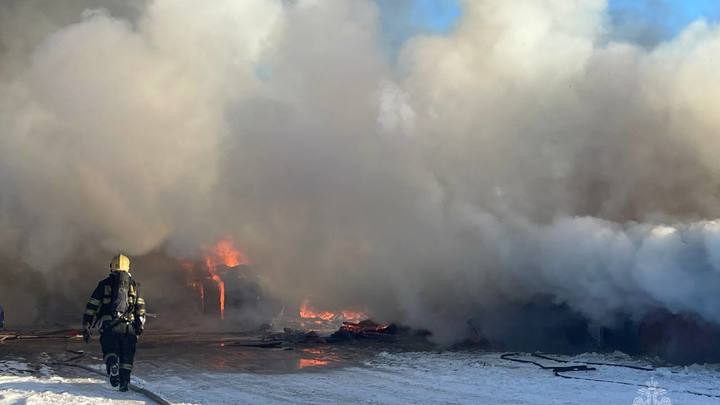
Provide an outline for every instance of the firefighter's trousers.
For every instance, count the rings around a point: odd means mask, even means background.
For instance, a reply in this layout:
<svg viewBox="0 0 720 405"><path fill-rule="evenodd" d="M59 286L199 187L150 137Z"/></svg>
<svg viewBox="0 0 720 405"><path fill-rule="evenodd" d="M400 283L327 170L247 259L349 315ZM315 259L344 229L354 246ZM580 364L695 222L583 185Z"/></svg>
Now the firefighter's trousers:
<svg viewBox="0 0 720 405"><path fill-rule="evenodd" d="M110 373L110 368L113 362L118 362L119 366L120 381L129 382L134 360L136 348L137 338L133 325L122 321L112 321L103 326L100 339L103 354L103 358L107 366L108 374Z"/></svg>

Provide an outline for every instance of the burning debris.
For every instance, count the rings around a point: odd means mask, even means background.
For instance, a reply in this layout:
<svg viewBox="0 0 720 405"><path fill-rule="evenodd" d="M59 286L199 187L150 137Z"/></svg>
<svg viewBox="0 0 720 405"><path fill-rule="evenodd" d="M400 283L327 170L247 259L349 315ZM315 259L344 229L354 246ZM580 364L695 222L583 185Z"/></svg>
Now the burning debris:
<svg viewBox="0 0 720 405"><path fill-rule="evenodd" d="M212 247L206 250L202 260L185 260L181 262L181 266L185 271L189 287L195 292L201 313L206 316L224 321L230 314L235 320L237 313L242 310L252 310L264 313L259 307L265 296L262 290L259 275L253 271L245 254L237 248L229 237L220 241Z"/></svg>
<svg viewBox="0 0 720 405"><path fill-rule="evenodd" d="M327 334L321 334L314 330L299 330L286 328L280 333L268 333L263 340L267 342L282 342L283 345L306 344L314 345L319 344L330 344L358 342L397 343L401 341L409 343L418 343L427 344L428 333L424 331L415 331L409 328L399 326L395 324L380 324L368 319L357 322L343 322L334 332Z"/></svg>
<svg viewBox="0 0 720 405"><path fill-rule="evenodd" d="M410 328L405 327L401 327L395 324L380 324L370 319L366 319L356 322L346 321L342 321L339 327L333 330L327 330L327 327L335 324L332 318L324 324L326 332L324 333L311 329L296 329L285 327L282 332L272 333L267 333L263 340L266 342L282 342L285 344L311 344L338 343L356 341L397 342L402 336L409 337L417 337L424 341L430 335L423 331L417 331L413 332Z"/></svg>
<svg viewBox="0 0 720 405"><path fill-rule="evenodd" d="M248 265L248 261L244 254L235 247L231 239L227 238L220 241L205 255L204 260L206 268L211 278L217 285L220 318L224 320L225 310L225 283L218 272L218 266L222 265L228 268L236 267L242 264Z"/></svg>
<svg viewBox="0 0 720 405"><path fill-rule="evenodd" d="M243 252L237 248L230 238L226 238L206 250L202 260L185 260L180 263L188 279L188 286L195 292L201 313L206 316L224 321L230 312L237 311L253 312L261 317L265 311L266 319L283 317L284 305L267 298L262 290L259 275L254 272L249 265L249 261ZM357 323L370 318L366 312L347 309L337 311L319 310L310 304L310 299L306 298L300 303L295 320L290 319L291 325L299 321L297 334L293 328L285 328L282 336L275 334L275 338L285 341L301 342L325 342L320 336L312 329L323 329L329 331L337 328L342 322ZM264 306L270 308L269 312L259 308L261 303L270 304ZM280 326L288 323L281 320Z"/></svg>
<svg viewBox="0 0 720 405"><path fill-rule="evenodd" d="M341 322L340 327L325 340L328 342L337 342L349 340L368 340L395 341L400 330L396 324L380 324L373 321L367 313L358 311L347 310L343 310L336 312L315 310L310 304L309 299L305 299L302 304L299 311L299 315L302 320L309 320L315 325L323 325L329 323L334 323ZM314 330L304 334L302 338L313 341L317 335L313 336Z"/></svg>
<svg viewBox="0 0 720 405"><path fill-rule="evenodd" d="M398 327L394 324L379 324L369 319L358 322L344 322L340 329L331 335L330 340L335 341L352 340L357 339L387 341L397 341Z"/></svg>
<svg viewBox="0 0 720 405"><path fill-rule="evenodd" d="M325 321L330 321L337 317L335 313L328 311L322 311L318 312L312 309L309 304L309 300L306 299L302 304L300 308L299 313L300 318L304 319L315 320L316 322Z"/></svg>
<svg viewBox="0 0 720 405"><path fill-rule="evenodd" d="M324 311L317 311L309 304L309 299L305 299L302 303L299 310L299 317L304 320L308 320L318 324L325 322L336 321L340 320L342 321L357 322L361 320L366 319L369 317L367 313L358 311L344 310L338 312Z"/></svg>

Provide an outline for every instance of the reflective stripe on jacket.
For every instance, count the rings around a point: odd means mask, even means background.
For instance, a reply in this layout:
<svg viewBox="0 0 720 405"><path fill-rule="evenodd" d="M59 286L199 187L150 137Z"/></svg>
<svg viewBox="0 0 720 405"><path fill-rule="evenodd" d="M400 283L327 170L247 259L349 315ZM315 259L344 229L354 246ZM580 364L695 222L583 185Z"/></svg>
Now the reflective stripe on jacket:
<svg viewBox="0 0 720 405"><path fill-rule="evenodd" d="M108 277L99 282L92 294L86 305L83 317L83 325L87 326L98 320L104 323L113 320L114 316L110 312L110 307L112 299L113 274L111 273ZM128 303L131 307L126 319L129 322L133 322L137 316L141 322L144 320L145 312L145 300L140 296L139 289L139 284L132 278L130 282Z"/></svg>

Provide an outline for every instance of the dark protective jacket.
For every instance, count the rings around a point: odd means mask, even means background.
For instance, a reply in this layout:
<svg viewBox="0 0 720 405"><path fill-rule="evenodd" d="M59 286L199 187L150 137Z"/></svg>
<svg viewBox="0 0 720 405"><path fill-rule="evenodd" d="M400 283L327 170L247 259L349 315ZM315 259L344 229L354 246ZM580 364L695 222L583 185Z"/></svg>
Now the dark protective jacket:
<svg viewBox="0 0 720 405"><path fill-rule="evenodd" d="M98 321L102 322L101 327L104 328L118 322L116 317L111 310L111 304L113 297L113 286L115 283L115 274L111 273L108 277L99 282L87 303L85 312L83 316L83 326L87 327ZM128 301L129 307L124 320L129 323L133 324L138 333L141 333L144 326L145 318L145 301L141 296L139 290L140 284L131 278L128 295Z"/></svg>

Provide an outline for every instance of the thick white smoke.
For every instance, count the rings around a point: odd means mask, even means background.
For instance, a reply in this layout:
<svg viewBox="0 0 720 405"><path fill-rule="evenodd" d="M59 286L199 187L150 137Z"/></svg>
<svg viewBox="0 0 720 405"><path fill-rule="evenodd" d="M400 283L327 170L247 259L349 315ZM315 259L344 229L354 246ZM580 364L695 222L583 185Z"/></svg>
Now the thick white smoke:
<svg viewBox="0 0 720 405"><path fill-rule="evenodd" d="M548 300L604 327L658 309L691 314L720 324L720 235L718 195L720 103L714 100L720 89L720 28L699 21L672 40L650 49L615 41L604 0L467 1L458 27L448 35L414 37L403 47L395 64L382 45L377 4L371 1L147 1L127 5L66 1L62 12L31 2L11 2L0 7L0 239L8 263L23 262L39 274L52 274L82 251L89 262L122 249L137 256L161 249L173 257L191 256L223 236L231 235L266 278L269 288L291 302L311 297L316 307L368 309L378 317L432 330L442 342L463 338L470 317L498 336L513 328L494 319L509 309ZM101 271L84 267L76 272L95 279ZM4 268L3 281L20 272ZM14 288L7 281L0 292Z"/></svg>

